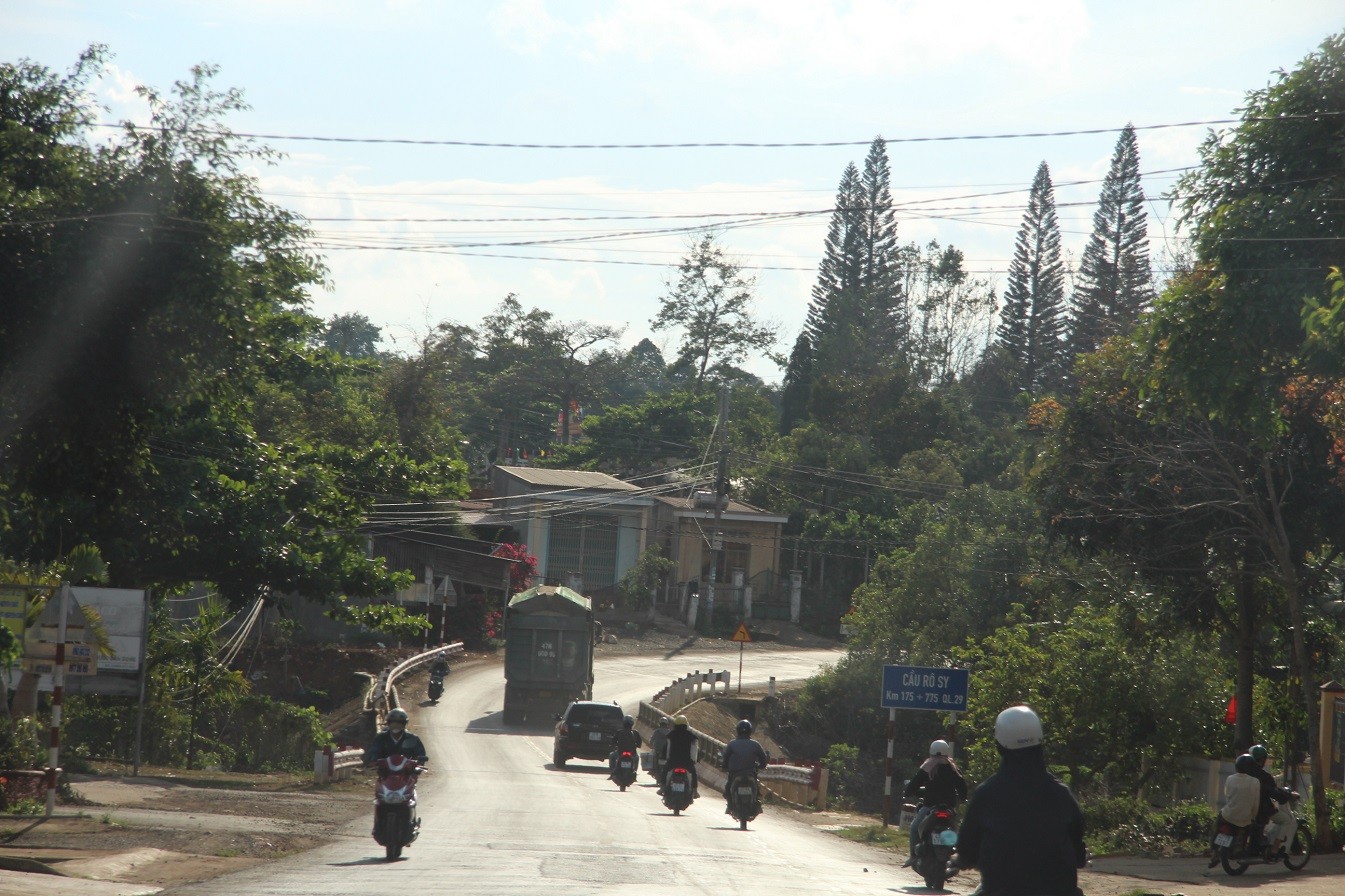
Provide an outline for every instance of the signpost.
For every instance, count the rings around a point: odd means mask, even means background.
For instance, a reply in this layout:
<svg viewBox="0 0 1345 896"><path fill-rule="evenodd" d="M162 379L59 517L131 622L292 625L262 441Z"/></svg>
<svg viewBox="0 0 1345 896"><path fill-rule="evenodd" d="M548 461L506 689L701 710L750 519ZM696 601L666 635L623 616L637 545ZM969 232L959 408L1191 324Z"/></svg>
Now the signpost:
<svg viewBox="0 0 1345 896"><path fill-rule="evenodd" d="M883 674L881 706L890 709L919 709L952 712L962 712L966 710L969 675L968 670L891 665L885 665Z"/></svg>
<svg viewBox="0 0 1345 896"><path fill-rule="evenodd" d="M740 649L740 664L738 679L738 692L741 693L742 679L743 651L745 643L751 643L752 637L744 621L740 622L739 626L731 638L731 641L739 643Z"/></svg>
<svg viewBox="0 0 1345 896"><path fill-rule="evenodd" d="M884 802L883 825L887 826L891 817L893 765L896 715L897 709L934 710L952 713L953 719L949 734L955 738L956 713L966 711L969 679L969 670L897 665L884 665L881 694L881 706L889 710L887 760Z"/></svg>

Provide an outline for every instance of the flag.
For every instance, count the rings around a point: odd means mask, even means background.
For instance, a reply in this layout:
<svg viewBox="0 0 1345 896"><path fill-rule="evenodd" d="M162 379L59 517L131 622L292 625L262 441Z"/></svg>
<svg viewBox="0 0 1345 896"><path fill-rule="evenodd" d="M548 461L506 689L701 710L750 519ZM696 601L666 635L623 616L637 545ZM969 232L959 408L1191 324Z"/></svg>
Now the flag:
<svg viewBox="0 0 1345 896"><path fill-rule="evenodd" d="M1237 702L1236 695L1233 695L1228 702L1224 718L1225 725L1233 725L1236 723L1237 711Z"/></svg>

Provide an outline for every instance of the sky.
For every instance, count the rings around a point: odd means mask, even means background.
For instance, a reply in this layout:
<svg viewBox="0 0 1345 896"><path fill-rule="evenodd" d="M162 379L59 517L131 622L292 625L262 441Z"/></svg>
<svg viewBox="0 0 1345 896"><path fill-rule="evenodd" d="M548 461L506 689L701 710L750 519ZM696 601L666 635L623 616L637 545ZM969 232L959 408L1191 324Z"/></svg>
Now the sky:
<svg viewBox="0 0 1345 896"><path fill-rule="evenodd" d="M1235 115L1245 95L1296 64L1345 23L1340 0L1034 0L1027 4L992 0L630 0L442 0L0 0L0 62L25 58L62 72L92 43L105 44L113 56L96 91L106 123L147 120L135 85L167 91L201 62L219 66L215 87L241 89L251 108L226 121L235 132L260 135L284 157L254 171L267 198L308 218L330 275L312 294L310 310L321 317L361 312L382 328L386 349L413 352L417 339L443 320L475 325L508 294L561 320L621 327L623 347L649 336L671 359L678 335L649 327L697 228L716 226L720 244L754 281L756 316L777 326L786 356L804 319L837 186L848 162L861 166L872 138L887 139L900 241L954 245L964 252L966 269L1001 286L1036 167L1044 160L1051 169L1065 249L1077 261L1120 127L1137 126L1154 266L1161 271L1181 236L1167 195L1211 128ZM781 370L763 356L743 365L767 381L779 382Z"/></svg>

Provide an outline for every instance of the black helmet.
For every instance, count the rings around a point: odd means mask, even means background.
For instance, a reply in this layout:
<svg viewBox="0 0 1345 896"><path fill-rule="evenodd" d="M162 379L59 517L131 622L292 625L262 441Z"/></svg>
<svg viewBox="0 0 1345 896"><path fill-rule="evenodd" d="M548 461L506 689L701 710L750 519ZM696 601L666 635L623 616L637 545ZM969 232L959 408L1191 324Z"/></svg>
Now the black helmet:
<svg viewBox="0 0 1345 896"><path fill-rule="evenodd" d="M753 725L749 720L743 719L738 722L736 726L736 732L738 736L743 737L750 736L753 730Z"/></svg>
<svg viewBox="0 0 1345 896"><path fill-rule="evenodd" d="M633 728L635 721L632 716L626 715L623 720L623 726L626 728Z"/></svg>
<svg viewBox="0 0 1345 896"><path fill-rule="evenodd" d="M1248 752L1252 759L1259 763L1267 759L1269 755L1268 749L1264 745L1259 744L1251 746Z"/></svg>
<svg viewBox="0 0 1345 896"><path fill-rule="evenodd" d="M387 713L386 717L386 721L389 726L398 723L404 726L409 723L409 717L406 711L400 708L394 708Z"/></svg>
<svg viewBox="0 0 1345 896"><path fill-rule="evenodd" d="M1245 774L1252 774L1254 770L1259 766L1256 760L1248 753L1244 753L1235 759L1235 770L1240 773Z"/></svg>

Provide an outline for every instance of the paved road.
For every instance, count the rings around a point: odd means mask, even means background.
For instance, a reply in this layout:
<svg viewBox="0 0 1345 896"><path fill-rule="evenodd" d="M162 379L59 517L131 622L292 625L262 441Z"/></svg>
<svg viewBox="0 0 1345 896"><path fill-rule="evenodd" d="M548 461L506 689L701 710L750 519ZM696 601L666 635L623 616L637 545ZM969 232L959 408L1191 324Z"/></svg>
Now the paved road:
<svg viewBox="0 0 1345 896"><path fill-rule="evenodd" d="M743 833L722 812L722 802L708 795L676 819L662 807L646 777L624 794L605 778L605 764L572 761L563 772L550 767L551 731L504 729L500 719L502 680L497 666L480 666L455 673L439 706L412 707L413 728L426 737L433 772L421 781L423 835L400 862L387 863L368 833L369 821L357 821L337 843L263 868L173 890L174 894L248 894L252 896L368 896L380 893L451 892L455 895L536 896L540 885L567 894L679 893L789 896L793 894L883 894L924 889L916 877L873 853L768 810ZM598 665L595 698L617 700L630 709L675 678L693 669L730 668L736 676L738 653L734 650L715 655L699 652L671 656L611 658ZM828 651L753 650L749 645L744 668L745 683L801 678L839 655Z"/></svg>

